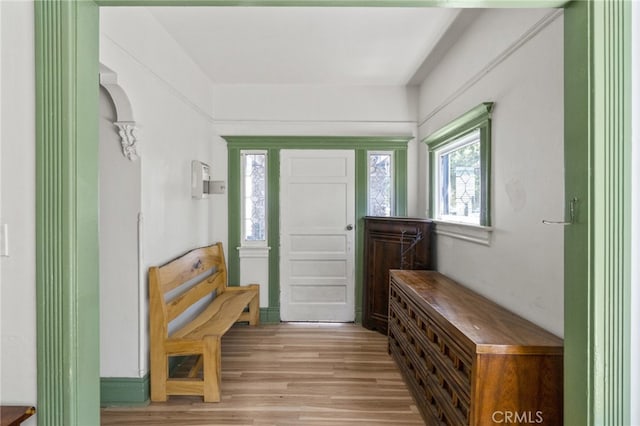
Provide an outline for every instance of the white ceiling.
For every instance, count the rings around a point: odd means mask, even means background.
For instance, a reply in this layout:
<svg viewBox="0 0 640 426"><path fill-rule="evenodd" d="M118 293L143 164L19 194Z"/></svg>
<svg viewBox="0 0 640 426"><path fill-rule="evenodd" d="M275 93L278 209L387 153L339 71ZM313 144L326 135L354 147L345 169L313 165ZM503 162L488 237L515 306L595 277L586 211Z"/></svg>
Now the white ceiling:
<svg viewBox="0 0 640 426"><path fill-rule="evenodd" d="M381 7L377 8L251 7L152 7L150 11L209 77L214 84L385 85L404 85L410 81L460 11L455 9Z"/></svg>

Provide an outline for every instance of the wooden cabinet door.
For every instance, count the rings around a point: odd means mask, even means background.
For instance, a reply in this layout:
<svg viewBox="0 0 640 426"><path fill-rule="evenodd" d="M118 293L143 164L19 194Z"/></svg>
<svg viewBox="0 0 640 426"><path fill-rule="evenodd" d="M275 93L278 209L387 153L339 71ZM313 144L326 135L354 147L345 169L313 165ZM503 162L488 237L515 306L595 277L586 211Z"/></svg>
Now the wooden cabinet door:
<svg viewBox="0 0 640 426"><path fill-rule="evenodd" d="M388 310L389 271L393 269L431 269L431 232L432 222L422 219L399 218L365 217L365 246L363 302L363 327L387 334Z"/></svg>

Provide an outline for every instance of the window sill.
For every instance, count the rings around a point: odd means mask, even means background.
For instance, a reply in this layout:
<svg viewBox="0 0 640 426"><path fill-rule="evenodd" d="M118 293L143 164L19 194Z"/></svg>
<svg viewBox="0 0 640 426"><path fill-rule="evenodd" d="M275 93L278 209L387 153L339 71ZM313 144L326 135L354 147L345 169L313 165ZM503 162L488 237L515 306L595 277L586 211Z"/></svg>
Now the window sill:
<svg viewBox="0 0 640 426"><path fill-rule="evenodd" d="M486 246L490 246L491 238L493 228L491 227L461 223L448 222L437 220L432 221L436 223L435 232L436 234L458 239Z"/></svg>

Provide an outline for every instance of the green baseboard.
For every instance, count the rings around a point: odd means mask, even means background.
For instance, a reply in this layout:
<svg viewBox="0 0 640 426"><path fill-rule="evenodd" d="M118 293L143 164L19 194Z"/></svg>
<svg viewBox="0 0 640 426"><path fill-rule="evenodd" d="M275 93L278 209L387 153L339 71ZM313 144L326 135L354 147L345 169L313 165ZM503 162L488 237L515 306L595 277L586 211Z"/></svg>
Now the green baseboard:
<svg viewBox="0 0 640 426"><path fill-rule="evenodd" d="M280 315L280 311L279 307L269 307L267 308L260 308L260 320L261 324L276 324L281 322ZM355 316L355 323L360 324L362 323L362 309L356 309Z"/></svg>
<svg viewBox="0 0 640 426"><path fill-rule="evenodd" d="M260 308L260 320L261 324L276 324L281 322L280 316L280 312L279 307L269 307L267 308Z"/></svg>
<svg viewBox="0 0 640 426"><path fill-rule="evenodd" d="M148 404L150 397L150 387L149 374L147 373L143 378L100 378L100 405L104 407L107 406L136 406Z"/></svg>

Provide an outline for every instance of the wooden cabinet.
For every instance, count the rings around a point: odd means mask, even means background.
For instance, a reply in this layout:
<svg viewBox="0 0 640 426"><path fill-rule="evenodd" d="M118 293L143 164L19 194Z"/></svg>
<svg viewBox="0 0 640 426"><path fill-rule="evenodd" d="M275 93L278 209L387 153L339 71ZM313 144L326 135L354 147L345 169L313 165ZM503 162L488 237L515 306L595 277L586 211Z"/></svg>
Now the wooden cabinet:
<svg viewBox="0 0 640 426"><path fill-rule="evenodd" d="M427 425L464 425L529 424L563 425L563 344L562 340L442 275L433 271L392 271L390 282L389 350L399 366Z"/></svg>
<svg viewBox="0 0 640 426"><path fill-rule="evenodd" d="M432 261L432 250L431 245L433 224L430 220L401 217L373 217L369 216L364 218L365 239L364 252L363 317L362 321L365 328L376 330L382 333L387 334L389 279L389 269L431 269Z"/></svg>

